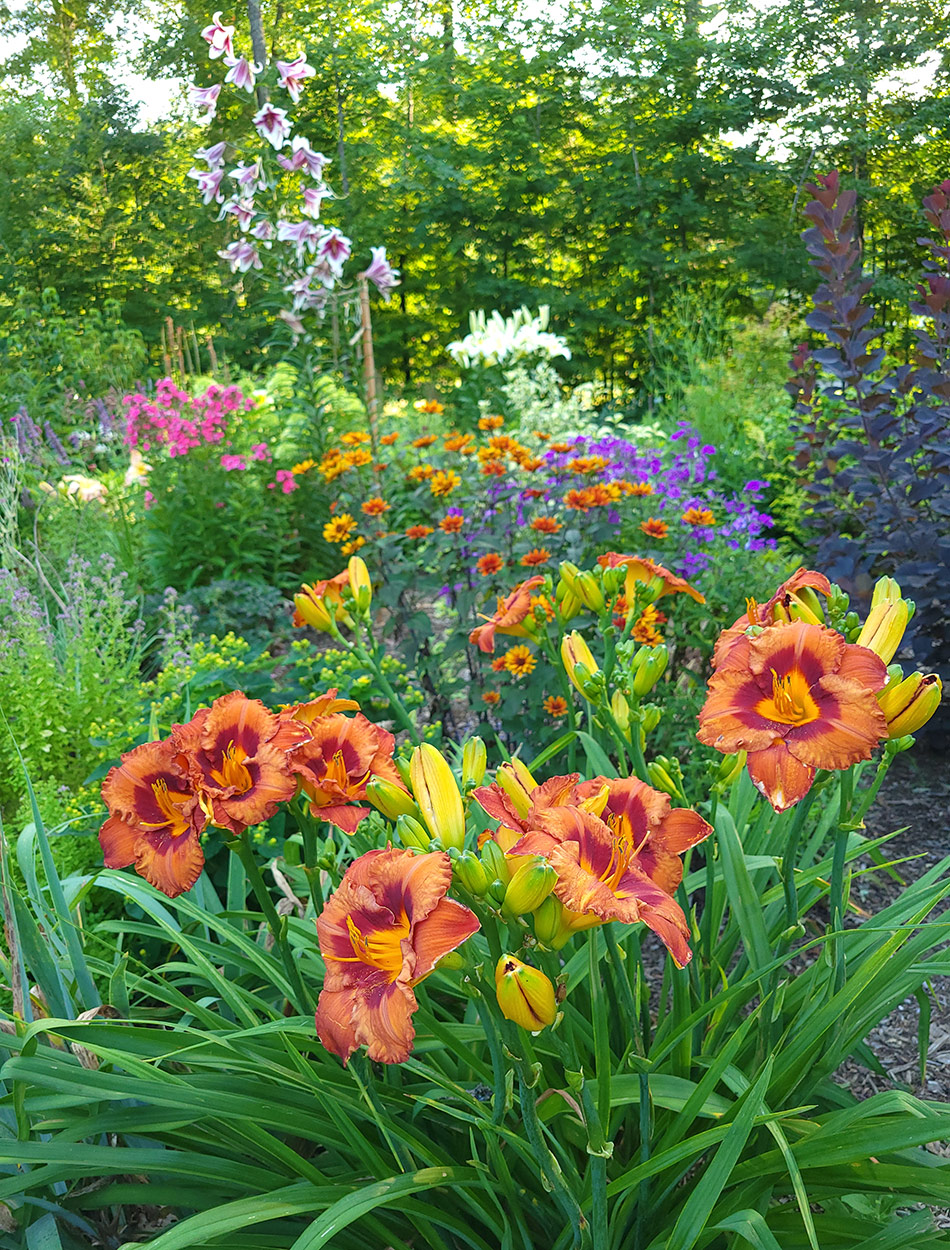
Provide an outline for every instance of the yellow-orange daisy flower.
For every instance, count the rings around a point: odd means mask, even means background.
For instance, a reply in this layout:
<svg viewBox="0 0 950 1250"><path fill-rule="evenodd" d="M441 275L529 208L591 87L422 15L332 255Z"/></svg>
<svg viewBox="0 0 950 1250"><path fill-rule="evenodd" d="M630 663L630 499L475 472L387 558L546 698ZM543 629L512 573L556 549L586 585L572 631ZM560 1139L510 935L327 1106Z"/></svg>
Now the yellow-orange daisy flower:
<svg viewBox="0 0 950 1250"><path fill-rule="evenodd" d="M442 413L444 409L443 405L437 401L433 400L420 399L414 402L413 406L415 410L423 413L437 415Z"/></svg>
<svg viewBox="0 0 950 1250"><path fill-rule="evenodd" d="M447 534L460 532L464 524L464 516L453 514L443 518L439 523L439 528Z"/></svg>
<svg viewBox="0 0 950 1250"><path fill-rule="evenodd" d="M658 519L652 517L641 523L640 528L647 536L657 539L663 539L667 537L668 533L668 527L666 523Z"/></svg>
<svg viewBox="0 0 950 1250"><path fill-rule="evenodd" d="M429 447L437 441L437 435L427 435L425 436L421 436L413 440L411 444L413 448L421 449Z"/></svg>
<svg viewBox="0 0 950 1250"><path fill-rule="evenodd" d="M416 482L431 479L435 474L434 468L428 464L421 464L410 469L407 476L409 480Z"/></svg>
<svg viewBox="0 0 950 1250"><path fill-rule="evenodd" d="M351 555L358 551L361 547L365 545L366 541L364 536L358 535L353 539L343 544L340 551L345 555Z"/></svg>
<svg viewBox="0 0 950 1250"><path fill-rule="evenodd" d="M508 650L502 658L504 662L504 668L515 676L522 676L530 674L536 667L536 658L526 645L516 645Z"/></svg>
<svg viewBox="0 0 950 1250"><path fill-rule="evenodd" d="M393 432L380 438L380 443L383 445L392 445L399 439L399 432Z"/></svg>
<svg viewBox="0 0 950 1250"><path fill-rule="evenodd" d="M323 539L330 543L341 543L347 540L357 524L355 518L350 514L344 513L327 522L323 528Z"/></svg>
<svg viewBox="0 0 950 1250"><path fill-rule="evenodd" d="M313 459L308 458L291 467L291 473L294 475L300 475L307 472L317 464Z"/></svg>
<svg viewBox="0 0 950 1250"><path fill-rule="evenodd" d="M544 710L553 718L560 718L567 714L568 708L567 700L560 696L548 696L543 702Z"/></svg>
<svg viewBox="0 0 950 1250"><path fill-rule="evenodd" d="M648 496L654 493L652 484L645 481L639 481L631 484L631 494L637 496Z"/></svg>
<svg viewBox="0 0 950 1250"><path fill-rule="evenodd" d="M691 526L712 526L716 525L716 518L710 509L693 507L686 510L682 516L682 521Z"/></svg>
<svg viewBox="0 0 950 1250"><path fill-rule="evenodd" d="M530 522L530 528L540 533L549 534L553 534L558 532L563 528L563 524L554 518L545 516L541 516L534 519Z"/></svg>
<svg viewBox="0 0 950 1250"><path fill-rule="evenodd" d="M540 565L546 563L550 560L550 553L547 549L541 548L535 548L530 551L520 558L520 565L530 567Z"/></svg>
<svg viewBox="0 0 950 1250"><path fill-rule="evenodd" d="M362 512L369 516L377 516L381 515L390 509L390 505L380 497L376 496L371 498L363 503L361 507Z"/></svg>
<svg viewBox="0 0 950 1250"><path fill-rule="evenodd" d="M498 703L501 697L499 692L495 691L485 691L482 696L482 701L489 705L494 705Z"/></svg>
<svg viewBox="0 0 950 1250"><path fill-rule="evenodd" d="M405 532L406 536L410 538L417 539L425 538L434 532L433 527L425 525L414 525L407 528Z"/></svg>
<svg viewBox="0 0 950 1250"><path fill-rule="evenodd" d="M370 441L368 433L357 431L350 431L342 435L340 441L347 445L356 446Z"/></svg>
<svg viewBox="0 0 950 1250"><path fill-rule="evenodd" d="M501 428L504 424L504 418L499 415L492 415L481 418L478 423L478 427L480 431L487 431Z"/></svg>
<svg viewBox="0 0 950 1250"><path fill-rule="evenodd" d="M484 576L488 576L499 572L504 566L504 560L500 554L496 553L488 553L480 558L477 562L476 567L479 573Z"/></svg>
<svg viewBox="0 0 950 1250"><path fill-rule="evenodd" d="M439 497L446 496L454 491L461 483L460 475L450 470L439 470L432 478L430 482L430 490L433 496Z"/></svg>

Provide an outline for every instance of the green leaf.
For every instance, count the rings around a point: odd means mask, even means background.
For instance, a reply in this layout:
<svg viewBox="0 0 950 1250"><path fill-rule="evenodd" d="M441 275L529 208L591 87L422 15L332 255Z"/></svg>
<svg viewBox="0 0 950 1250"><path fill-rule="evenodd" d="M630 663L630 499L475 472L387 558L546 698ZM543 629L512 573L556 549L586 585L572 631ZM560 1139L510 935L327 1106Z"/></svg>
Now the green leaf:
<svg viewBox="0 0 950 1250"><path fill-rule="evenodd" d="M756 973L771 962L773 955L763 917L760 893L753 886L737 829L728 808L720 807L716 816L717 842L720 851L723 874L731 907L738 924L749 961Z"/></svg>
<svg viewBox="0 0 950 1250"><path fill-rule="evenodd" d="M63 1250L62 1244L54 1217L51 1213L46 1213L37 1221L29 1226L26 1232L26 1244L27 1250Z"/></svg>
<svg viewBox="0 0 950 1250"><path fill-rule="evenodd" d="M758 1211L747 1209L737 1212L716 1224L714 1228L720 1231L732 1232L741 1237L757 1250L782 1250L781 1246L768 1227L763 1216Z"/></svg>
<svg viewBox="0 0 950 1250"><path fill-rule="evenodd" d="M592 776L600 775L609 777L615 774L616 770L609 757L599 743L589 734L583 731L577 730L575 735L584 748L590 772Z"/></svg>

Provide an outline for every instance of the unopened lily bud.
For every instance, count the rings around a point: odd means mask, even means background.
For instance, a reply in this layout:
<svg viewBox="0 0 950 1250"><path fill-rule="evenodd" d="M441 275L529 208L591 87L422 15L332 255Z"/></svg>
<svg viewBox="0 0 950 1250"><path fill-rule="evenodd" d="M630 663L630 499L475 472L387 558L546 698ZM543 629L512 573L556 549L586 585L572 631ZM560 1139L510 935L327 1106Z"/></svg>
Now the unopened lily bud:
<svg viewBox="0 0 950 1250"><path fill-rule="evenodd" d="M658 759L647 763L647 770L651 785L657 790L674 797L679 796L679 790L667 768Z"/></svg>
<svg viewBox="0 0 950 1250"><path fill-rule="evenodd" d="M500 879L495 879L490 883L488 893L490 897L497 905L501 905L504 901L507 886L505 882Z"/></svg>
<svg viewBox="0 0 950 1250"><path fill-rule="evenodd" d="M469 893L476 897L482 897L487 893L489 885L489 877L482 862L476 855L469 851L464 851L453 864L453 870L461 884Z"/></svg>
<svg viewBox="0 0 950 1250"><path fill-rule="evenodd" d="M735 754L725 756L719 766L713 787L718 793L722 793L732 785L737 780L746 764L747 752L743 750Z"/></svg>
<svg viewBox="0 0 950 1250"><path fill-rule="evenodd" d="M532 856L520 865L509 881L505 895L503 910L506 916L512 918L533 912L553 890L558 878L556 869L540 856Z"/></svg>
<svg viewBox="0 0 950 1250"><path fill-rule="evenodd" d="M890 602L897 602L902 598L900 584L894 578L887 576L882 576L875 585L871 602L872 609L880 604Z"/></svg>
<svg viewBox="0 0 950 1250"><path fill-rule="evenodd" d="M463 788L467 789L481 785L487 766L487 751L484 741L478 736L474 736L466 741L463 747L462 768L462 776Z"/></svg>
<svg viewBox="0 0 950 1250"><path fill-rule="evenodd" d="M387 779L374 776L366 784L365 789L366 797L374 807L389 819L395 820L402 815L407 815L418 819L420 815L419 809L408 792Z"/></svg>
<svg viewBox="0 0 950 1250"><path fill-rule="evenodd" d="M500 880L505 885L509 881L511 874L505 854L501 846L494 839L488 838L481 849L481 860L485 868L486 873L490 881Z"/></svg>
<svg viewBox="0 0 950 1250"><path fill-rule="evenodd" d="M409 815L400 815L396 821L396 835L401 844L406 848L426 851L430 849L430 835L420 821Z"/></svg>
<svg viewBox="0 0 950 1250"><path fill-rule="evenodd" d="M566 593L572 593L576 598L581 599L577 582L580 572L579 568L574 564L568 561L562 561L559 566L560 578L558 586L558 600Z"/></svg>
<svg viewBox="0 0 950 1250"><path fill-rule="evenodd" d="M825 619L824 606L821 598L812 587L800 587L794 593L794 598L811 613L812 623L824 624Z"/></svg>
<svg viewBox="0 0 950 1250"><path fill-rule="evenodd" d="M394 762L403 782L408 788L411 784L410 771L410 761L404 756L394 757Z"/></svg>
<svg viewBox="0 0 950 1250"><path fill-rule="evenodd" d="M523 763L516 757L498 768L495 775L497 783L510 800L520 818L524 818L528 813L532 805L532 793L537 787L537 783Z"/></svg>
<svg viewBox="0 0 950 1250"><path fill-rule="evenodd" d="M773 608L773 621L790 622L800 620L806 623L816 625L823 625L824 621L823 614L816 614L811 605L799 598L797 594L787 594L784 599Z"/></svg>
<svg viewBox="0 0 950 1250"><path fill-rule="evenodd" d="M582 612L582 604L579 598L567 590L558 602L561 619L566 622L571 620Z"/></svg>
<svg viewBox="0 0 950 1250"><path fill-rule="evenodd" d="M577 588L575 592L585 607L592 611L600 613L605 609L605 599L602 587L593 573L589 571L583 571L578 576L576 582Z"/></svg>
<svg viewBox="0 0 950 1250"><path fill-rule="evenodd" d="M332 597L329 589L330 583L316 583L312 585L303 584L300 592L294 596L295 609L295 624L308 624L311 628L324 632L332 632L337 620L348 626L352 625L352 620L343 608L338 587L333 586ZM318 587L327 586L327 593L320 593Z"/></svg>
<svg viewBox="0 0 950 1250"><path fill-rule="evenodd" d="M372 600L372 584L367 566L359 556L352 556L348 562L347 571L350 589L357 609L360 613L367 613Z"/></svg>
<svg viewBox="0 0 950 1250"><path fill-rule="evenodd" d="M942 683L938 675L915 673L893 685L889 684L878 696L878 700L887 720L888 738L892 739L915 733L933 717L941 701L942 693Z"/></svg>
<svg viewBox="0 0 950 1250"><path fill-rule="evenodd" d="M890 663L900 644L910 618L910 610L906 601L902 599L883 601L872 607L864 625L856 640L857 644L868 648L880 657L886 664Z"/></svg>
<svg viewBox="0 0 950 1250"><path fill-rule="evenodd" d="M410 763L410 779L413 793L426 825L433 837L437 836L445 847L454 846L460 849L464 846L465 820L462 799L457 782L447 762L432 744L423 743L414 750Z"/></svg>
<svg viewBox="0 0 950 1250"><path fill-rule="evenodd" d="M562 662L572 683L587 698L591 680L600 671L587 643L579 632L575 630L563 637L561 645L561 656Z"/></svg>
<svg viewBox="0 0 950 1250"><path fill-rule="evenodd" d="M496 966L495 979L497 1000L504 1016L528 1031L537 1032L552 1024L558 1014L554 986L545 974L510 955L502 955Z"/></svg>
<svg viewBox="0 0 950 1250"><path fill-rule="evenodd" d="M637 669L633 677L633 691L637 696L642 697L650 693L665 671L668 663L669 655L668 648L664 645L649 648L649 653Z"/></svg>
<svg viewBox="0 0 950 1250"><path fill-rule="evenodd" d="M611 698L611 712L615 720L621 729L625 731L629 728L630 720L630 710L628 701L621 691L617 690L613 694Z"/></svg>
<svg viewBox="0 0 950 1250"><path fill-rule="evenodd" d="M606 597L612 597L618 594L623 590L626 579L626 569L623 565L612 568L605 568L602 572L602 581Z"/></svg>
<svg viewBox="0 0 950 1250"><path fill-rule="evenodd" d="M533 925L536 938L543 945L553 949L561 929L563 910L562 904L553 895L549 895L533 913Z"/></svg>
<svg viewBox="0 0 950 1250"><path fill-rule="evenodd" d="M648 734L657 728L662 717L662 710L658 705L652 704L643 704L640 709L640 724L644 734Z"/></svg>

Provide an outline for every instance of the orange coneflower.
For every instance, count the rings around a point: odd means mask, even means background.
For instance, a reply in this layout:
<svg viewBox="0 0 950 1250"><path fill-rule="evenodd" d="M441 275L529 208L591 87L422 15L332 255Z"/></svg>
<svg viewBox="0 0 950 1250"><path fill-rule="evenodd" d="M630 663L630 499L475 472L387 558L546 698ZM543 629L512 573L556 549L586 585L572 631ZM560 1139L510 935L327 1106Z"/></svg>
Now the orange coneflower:
<svg viewBox="0 0 950 1250"><path fill-rule="evenodd" d="M471 450L471 445L474 440L474 436L470 434L462 434L455 432L445 439L444 446L446 451L455 452L461 452L465 454L467 450Z"/></svg>
<svg viewBox="0 0 950 1250"><path fill-rule="evenodd" d="M421 399L414 402L413 408L417 411L427 414L436 415L441 414L444 410L443 405L437 401Z"/></svg>
<svg viewBox="0 0 950 1250"><path fill-rule="evenodd" d="M520 562L521 566L531 567L540 565L548 562L551 557L549 551L543 548L535 548L530 551L521 557Z"/></svg>
<svg viewBox="0 0 950 1250"><path fill-rule="evenodd" d="M432 445L437 441L437 435L427 435L425 436L421 436L413 440L411 444L413 448L423 449Z"/></svg>
<svg viewBox="0 0 950 1250"><path fill-rule="evenodd" d="M446 897L452 882L452 865L447 853L417 854L410 850L390 847L367 852L349 866L340 885L317 920L319 945L326 971L314 1021L322 1044L346 1062L357 1048L365 1043L370 1060L387 1063L405 1062L411 1053L414 1037L412 1017L418 1006L413 987L432 972L438 962L478 930L480 922L468 908Z"/></svg>
<svg viewBox="0 0 950 1250"><path fill-rule="evenodd" d="M651 483L644 481L638 481L631 484L630 494L637 496L648 496L654 494L654 489Z"/></svg>
<svg viewBox="0 0 950 1250"><path fill-rule="evenodd" d="M450 470L439 470L432 478L430 482L430 490L433 496L438 497L446 496L454 491L461 483L460 475Z"/></svg>
<svg viewBox="0 0 950 1250"><path fill-rule="evenodd" d="M447 534L460 532L463 527L465 518L461 515L454 514L444 517L439 523L439 528Z"/></svg>
<svg viewBox="0 0 950 1250"><path fill-rule="evenodd" d="M489 553L481 557L477 562L476 567L479 573L484 576L488 576L499 572L504 566L504 560L500 554L496 553Z"/></svg>
<svg viewBox="0 0 950 1250"><path fill-rule="evenodd" d="M505 656L495 657L491 664L492 671L499 672L505 671Z"/></svg>
<svg viewBox="0 0 950 1250"><path fill-rule="evenodd" d="M370 437L366 432L353 431L342 434L340 441L344 444L352 446L357 446L370 441Z"/></svg>
<svg viewBox="0 0 950 1250"><path fill-rule="evenodd" d="M324 540L329 543L341 543L347 540L357 524L355 519L350 513L344 513L325 523L322 533Z"/></svg>
<svg viewBox="0 0 950 1250"><path fill-rule="evenodd" d="M593 504L590 491L586 489L582 490L572 489L567 491L564 497L564 504L568 509L586 512Z"/></svg>
<svg viewBox="0 0 950 1250"><path fill-rule="evenodd" d="M372 456L370 451L364 448L360 448L344 455L342 462L346 467L361 467L372 463Z"/></svg>
<svg viewBox="0 0 950 1250"><path fill-rule="evenodd" d="M504 424L504 418L499 415L491 415L479 419L478 428L482 432L496 429L500 429Z"/></svg>
<svg viewBox="0 0 950 1250"><path fill-rule="evenodd" d="M635 641L644 645L653 646L663 644L663 638L657 628L658 624L666 620L665 616L657 611L655 605L650 604L642 612L632 628L631 635Z"/></svg>
<svg viewBox="0 0 950 1250"><path fill-rule="evenodd" d="M504 476L508 473L505 464L501 461L494 459L490 459L482 464L480 472L484 475L489 476Z"/></svg>
<svg viewBox="0 0 950 1250"><path fill-rule="evenodd" d="M311 458L309 458L292 466L291 471L292 475L300 475L305 473L316 466L316 462Z"/></svg>
<svg viewBox="0 0 950 1250"><path fill-rule="evenodd" d="M533 671L537 663L536 658L528 647L522 644L510 648L505 654L503 658L505 669L517 677L528 675Z"/></svg>
<svg viewBox="0 0 950 1250"><path fill-rule="evenodd" d="M568 462L567 468L574 473L586 475L601 471L609 465L609 460L599 455L576 457Z"/></svg>
<svg viewBox="0 0 950 1250"><path fill-rule="evenodd" d="M485 691L482 696L482 701L488 705L496 705L500 700L501 696L499 691Z"/></svg>
<svg viewBox="0 0 950 1250"><path fill-rule="evenodd" d="M551 517L541 516L534 519L530 522L530 528L540 533L547 534L555 534L563 527L563 523Z"/></svg>
<svg viewBox="0 0 950 1250"><path fill-rule="evenodd" d="M393 432L380 438L380 443L383 445L392 445L399 439L399 432Z"/></svg>
<svg viewBox="0 0 950 1250"><path fill-rule="evenodd" d="M691 526L712 526L716 525L716 519L712 511L707 508L699 508L693 507L688 509L682 516L682 521Z"/></svg>
<svg viewBox="0 0 950 1250"><path fill-rule="evenodd" d="M415 482L424 481L432 478L435 474L435 469L429 464L421 464L410 469L407 475L408 479Z"/></svg>
<svg viewBox="0 0 950 1250"><path fill-rule="evenodd" d="M406 529L405 533L407 537L415 539L425 538L434 532L433 526L421 525L412 525Z"/></svg>
<svg viewBox="0 0 950 1250"><path fill-rule="evenodd" d="M390 509L390 505L380 497L376 496L369 499L360 506L363 513L369 516L377 516L381 515Z"/></svg>
<svg viewBox="0 0 950 1250"><path fill-rule="evenodd" d="M666 523L656 518L650 517L640 525L642 532L648 536L657 539L663 539L667 537L668 533L668 527Z"/></svg>
<svg viewBox="0 0 950 1250"><path fill-rule="evenodd" d="M560 718L567 714L568 708L568 702L561 696L548 696L543 702L544 710L554 719Z"/></svg>
<svg viewBox="0 0 950 1250"><path fill-rule="evenodd" d="M572 452L574 449L575 444L568 442L556 442L551 444L551 450L556 453L561 454L566 454Z"/></svg>

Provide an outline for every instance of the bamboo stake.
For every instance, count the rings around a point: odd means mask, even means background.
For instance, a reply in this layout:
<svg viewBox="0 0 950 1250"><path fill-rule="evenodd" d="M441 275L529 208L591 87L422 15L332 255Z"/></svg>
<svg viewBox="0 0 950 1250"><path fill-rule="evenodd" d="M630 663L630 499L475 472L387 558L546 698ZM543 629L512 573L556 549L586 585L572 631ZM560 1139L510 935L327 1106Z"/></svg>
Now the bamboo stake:
<svg viewBox="0 0 950 1250"><path fill-rule="evenodd" d="M362 330L364 381L367 411L374 459L378 459L377 392L369 298L368 281L363 275L358 280Z"/></svg>

